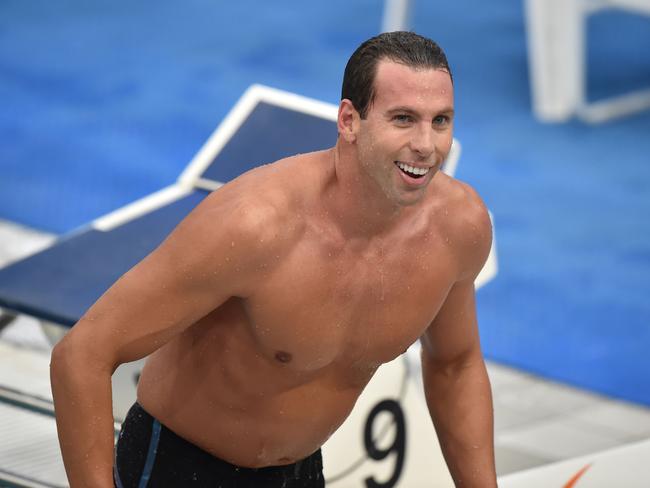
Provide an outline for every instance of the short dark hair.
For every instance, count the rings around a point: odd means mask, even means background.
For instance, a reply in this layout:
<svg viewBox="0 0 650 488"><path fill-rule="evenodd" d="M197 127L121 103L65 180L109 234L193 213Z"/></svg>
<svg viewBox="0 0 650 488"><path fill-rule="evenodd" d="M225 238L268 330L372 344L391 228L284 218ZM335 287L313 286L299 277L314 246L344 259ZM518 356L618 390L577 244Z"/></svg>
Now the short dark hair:
<svg viewBox="0 0 650 488"><path fill-rule="evenodd" d="M430 39L411 32L401 31L396 31L381 34L371 38L360 45L349 59L344 72L341 99L349 99L364 120L369 108L374 98L374 82L378 62L384 58L414 68L425 68L438 69L448 72L451 78L451 71L445 54L438 44Z"/></svg>

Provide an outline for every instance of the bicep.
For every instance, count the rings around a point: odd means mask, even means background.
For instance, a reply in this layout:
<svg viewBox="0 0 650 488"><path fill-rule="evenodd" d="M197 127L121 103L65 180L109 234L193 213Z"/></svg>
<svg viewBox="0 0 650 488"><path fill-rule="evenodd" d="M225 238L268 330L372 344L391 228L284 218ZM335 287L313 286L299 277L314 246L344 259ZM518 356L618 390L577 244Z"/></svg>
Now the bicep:
<svg viewBox="0 0 650 488"><path fill-rule="evenodd" d="M96 360L112 366L146 356L233 296L241 294L246 285L246 272L254 231L225 208L206 206L198 208L183 221L158 248L121 277L86 313L71 331L69 341L75 341L92 351Z"/></svg>
<svg viewBox="0 0 650 488"><path fill-rule="evenodd" d="M467 192L471 197L466 203L458 232L460 236L457 241L456 258L458 265L457 281L453 284L440 310L421 339L423 350L423 357L443 364L461 361L465 358L481 356L476 311L474 281L487 260L492 242L492 231L490 218L480 198L467 186Z"/></svg>

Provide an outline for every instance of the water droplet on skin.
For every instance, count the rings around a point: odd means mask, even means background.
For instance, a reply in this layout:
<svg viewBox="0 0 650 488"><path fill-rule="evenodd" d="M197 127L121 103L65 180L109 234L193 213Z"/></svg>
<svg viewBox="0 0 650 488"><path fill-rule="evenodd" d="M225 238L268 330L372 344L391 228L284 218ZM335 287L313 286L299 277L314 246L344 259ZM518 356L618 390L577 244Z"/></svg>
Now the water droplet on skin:
<svg viewBox="0 0 650 488"><path fill-rule="evenodd" d="M233 241L231 241L231 247L234 247L235 246L235 242Z"/></svg>

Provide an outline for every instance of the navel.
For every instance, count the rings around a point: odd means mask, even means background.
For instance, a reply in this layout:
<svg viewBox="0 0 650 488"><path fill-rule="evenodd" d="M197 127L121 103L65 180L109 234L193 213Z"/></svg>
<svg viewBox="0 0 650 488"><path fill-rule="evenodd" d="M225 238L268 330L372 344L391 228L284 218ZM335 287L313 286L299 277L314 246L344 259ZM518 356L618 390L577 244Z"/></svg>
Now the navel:
<svg viewBox="0 0 650 488"><path fill-rule="evenodd" d="M288 363L292 360L292 356L290 353L283 351L277 351L275 355L275 359L282 363Z"/></svg>

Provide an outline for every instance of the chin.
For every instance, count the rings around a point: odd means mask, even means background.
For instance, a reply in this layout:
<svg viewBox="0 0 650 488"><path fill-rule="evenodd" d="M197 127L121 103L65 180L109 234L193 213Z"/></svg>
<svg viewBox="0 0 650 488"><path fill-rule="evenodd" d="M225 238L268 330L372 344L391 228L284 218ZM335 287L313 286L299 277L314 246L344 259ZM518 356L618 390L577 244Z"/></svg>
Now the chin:
<svg viewBox="0 0 650 488"><path fill-rule="evenodd" d="M399 206L406 207L413 206L419 203L423 200L425 193L423 192L418 192L417 196L413 194L409 195L403 195L397 198L397 202Z"/></svg>

